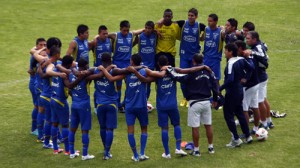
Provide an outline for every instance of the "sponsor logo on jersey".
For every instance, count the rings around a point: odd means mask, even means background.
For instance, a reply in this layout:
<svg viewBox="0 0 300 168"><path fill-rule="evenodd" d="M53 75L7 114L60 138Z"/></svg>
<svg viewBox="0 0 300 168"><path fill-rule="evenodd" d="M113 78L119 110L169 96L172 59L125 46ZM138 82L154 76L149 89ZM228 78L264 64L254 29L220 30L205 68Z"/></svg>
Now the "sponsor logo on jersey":
<svg viewBox="0 0 300 168"><path fill-rule="evenodd" d="M196 42L196 37L190 36L184 36L183 39L184 41L191 42Z"/></svg>
<svg viewBox="0 0 300 168"><path fill-rule="evenodd" d="M128 46L120 46L118 49L119 52L125 52L126 53L130 51L130 47Z"/></svg>
<svg viewBox="0 0 300 168"><path fill-rule="evenodd" d="M148 54L155 52L153 51L155 50L151 47L146 47L141 49L141 53Z"/></svg>

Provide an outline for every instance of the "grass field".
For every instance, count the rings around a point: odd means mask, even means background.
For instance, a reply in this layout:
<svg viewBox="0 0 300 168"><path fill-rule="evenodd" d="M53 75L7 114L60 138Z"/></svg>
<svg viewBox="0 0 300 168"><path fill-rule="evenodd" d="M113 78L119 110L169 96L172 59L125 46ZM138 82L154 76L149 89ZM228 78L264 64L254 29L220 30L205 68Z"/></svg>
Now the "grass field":
<svg viewBox="0 0 300 168"><path fill-rule="evenodd" d="M299 87L300 79L300 23L299 10L300 2L296 0L279 0L275 1L269 0L250 0L246 1L236 0L225 0L221 1L213 0L186 0L177 0L163 1L157 0L141 1L97 0L76 1L66 0L62 1L54 0L28 1L9 0L11 1L1 1L0 20L0 59L1 63L0 70L0 129L0 167L300 167L299 159L300 153L299 133L300 105ZM170 148L173 155L171 160L162 159L163 147L161 143L160 130L157 125L157 115L156 110L149 115L149 133L146 154L150 156L150 160L134 164L130 159L132 155L127 139L125 118L123 114L118 115L118 128L115 132L114 140L111 151L114 157L108 161L102 161L102 154L103 148L100 142L99 131L99 125L95 115L93 115L93 128L90 132L90 144L89 153L96 156L95 160L83 161L79 158L72 160L62 155L54 156L51 150L45 150L41 148L42 145L35 142L36 137L29 134L31 123L31 115L32 105L30 93L28 89L28 81L29 77L26 71L29 64L29 49L35 45L36 38L41 37L48 38L54 36L59 37L62 41L62 55L66 52L69 43L76 35L76 26L81 23L87 24L90 28L90 39L96 34L99 24L104 24L108 27L110 32L118 31L120 21L126 19L130 21L132 30L142 28L147 20L157 20L162 17L164 9L169 8L173 10L174 20L187 19L187 10L192 7L196 7L199 11L198 21L207 24L207 16L211 13L217 13L219 17L219 25L225 25L227 19L234 16L239 22L239 29L246 20L254 22L261 37L268 45L270 59L268 93L268 98L271 104L271 108L287 113L287 117L283 119L273 119L275 128L269 132L269 139L263 143L255 141L250 145L244 145L240 148L234 149L227 149L224 145L230 141L230 135L224 120L222 111L213 111L214 143L216 153L210 156L207 151L207 144L203 127L201 127L200 149L202 153L202 157L198 158L188 156L183 158L174 156L175 145L172 127L170 131ZM182 140L191 141L191 129L186 126L186 119L187 109L180 107L182 131ZM77 132L76 139L77 149L81 150L81 135ZM155 94L152 90L151 101L155 105ZM178 89L178 101L183 97ZM136 126L136 135L140 132ZM135 136L138 143L139 136ZM224 68L224 59L222 63Z"/></svg>

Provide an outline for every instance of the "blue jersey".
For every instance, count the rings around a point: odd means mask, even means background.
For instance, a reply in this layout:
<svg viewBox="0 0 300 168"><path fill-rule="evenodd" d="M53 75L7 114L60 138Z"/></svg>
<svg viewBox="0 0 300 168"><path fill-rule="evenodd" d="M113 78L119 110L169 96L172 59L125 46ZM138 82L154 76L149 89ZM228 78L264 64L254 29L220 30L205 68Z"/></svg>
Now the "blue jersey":
<svg viewBox="0 0 300 168"><path fill-rule="evenodd" d="M153 33L148 36L144 33L141 33L139 37L139 53L142 58L142 61L143 65L144 65L151 69L154 69L155 65L155 61L156 45L156 35L157 34Z"/></svg>
<svg viewBox="0 0 300 168"><path fill-rule="evenodd" d="M116 104L117 102L118 96L116 86L116 82L111 82L104 76L101 78L99 78L94 80L95 86L95 91L96 103L99 104ZM100 72L97 68L94 73L95 74L101 73ZM110 72L111 74L111 71Z"/></svg>
<svg viewBox="0 0 300 168"><path fill-rule="evenodd" d="M66 100L68 96L68 88L64 86L64 83L62 78L60 77L54 77L53 75L51 84L52 88L52 93L51 98L55 100L56 102L59 101L61 102ZM56 65L53 70L53 71L58 72L60 71L56 68Z"/></svg>
<svg viewBox="0 0 300 168"><path fill-rule="evenodd" d="M119 31L116 35L116 38L114 42L114 48L113 63L117 65L120 68L124 68L130 65L130 60L132 51L133 39L133 34L131 31L127 36L123 36Z"/></svg>
<svg viewBox="0 0 300 168"><path fill-rule="evenodd" d="M203 53L204 57L204 61L208 59L215 59L220 61L222 59L222 55L223 41L221 35L221 29L222 28L218 27L214 30L213 30L208 27L205 28L205 33L204 48Z"/></svg>
<svg viewBox="0 0 300 168"><path fill-rule="evenodd" d="M193 23L195 24L190 26L189 21L185 21L185 23L183 27L182 28L181 34L180 53L180 58L186 60L192 60L193 57L195 53L200 53L200 49L201 49L199 42L199 33L200 35L199 23L197 22Z"/></svg>
<svg viewBox="0 0 300 168"><path fill-rule="evenodd" d="M43 83L41 78L39 74L37 73L36 72L34 84L36 91L37 94L41 94L41 93L43 89ZM39 66L39 64L37 64L37 69Z"/></svg>
<svg viewBox="0 0 300 168"><path fill-rule="evenodd" d="M37 65L38 62L36 61L32 55L30 57L30 65L29 69L35 72L36 72ZM34 86L36 75L36 73L34 75L30 75L30 78L29 85L33 85Z"/></svg>
<svg viewBox="0 0 300 168"><path fill-rule="evenodd" d="M156 80L157 88L157 93L156 97L157 109L162 110L174 109L174 107L177 107L177 102L176 93L177 91L176 86L176 82L174 79L170 78L172 77L168 74L163 77L164 78L159 78Z"/></svg>
<svg viewBox="0 0 300 168"><path fill-rule="evenodd" d="M251 47L252 53L252 57L253 55L255 66L256 64L258 79L259 77L259 82L263 82L267 80L268 78L268 76L266 70L268 67L268 60L269 58L267 54L267 48L265 44L261 42L260 42L255 45Z"/></svg>
<svg viewBox="0 0 300 168"><path fill-rule="evenodd" d="M89 62L89 55L88 40L81 40L77 37L75 37L74 40L76 43L77 44L75 49L72 54L72 57L73 55L75 61L78 62L79 59L82 58L83 58Z"/></svg>
<svg viewBox="0 0 300 168"><path fill-rule="evenodd" d="M52 78L50 77L45 77L47 78L43 78L42 81L42 90L41 97L44 97L50 99L52 92L52 86L51 88ZM46 66L43 70L43 73L46 73Z"/></svg>
<svg viewBox="0 0 300 168"><path fill-rule="evenodd" d="M111 40L108 38L107 37L105 41L101 41L100 39L97 39L97 43L94 50L94 66L98 66L102 64L101 57L104 52L106 52L110 54L112 53L112 47Z"/></svg>
<svg viewBox="0 0 300 168"><path fill-rule="evenodd" d="M72 108L80 108L84 106L85 105L90 105L89 87L89 83L85 80L81 80L76 86L71 89L72 97ZM77 78L72 72L69 76L69 80L70 82L74 82Z"/></svg>
<svg viewBox="0 0 300 168"><path fill-rule="evenodd" d="M128 75L126 75L126 80L125 78L126 83L125 100L125 107L126 109L137 108L143 108L147 106L147 98L146 91L147 83L141 82L134 73L132 73ZM144 76L146 76L146 72L144 68L143 68L139 70L139 73Z"/></svg>

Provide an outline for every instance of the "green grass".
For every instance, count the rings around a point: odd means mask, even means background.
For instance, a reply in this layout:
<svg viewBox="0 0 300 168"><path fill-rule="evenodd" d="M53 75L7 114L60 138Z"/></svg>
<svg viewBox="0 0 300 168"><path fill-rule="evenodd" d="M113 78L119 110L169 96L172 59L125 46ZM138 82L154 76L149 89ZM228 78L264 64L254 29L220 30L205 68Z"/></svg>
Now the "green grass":
<svg viewBox="0 0 300 168"><path fill-rule="evenodd" d="M105 1L88 0L84 1L74 1L68 0L62 1L54 0L46 1L12 0L1 3L0 18L0 59L1 63L0 70L0 105L0 125L1 129L0 136L0 161L1 167L98 167L234 167L300 167L298 159L300 155L299 131L300 103L298 94L299 90L300 77L299 38L300 40L299 1L295 0L260 1L256 0L243 1L239 0L232 1L228 0L218 1L214 0L166 1L155 0L143 1L119 1L115 0ZM106 24L110 32L118 31L119 21L126 19L130 21L132 30L143 27L147 20L157 20L162 17L163 9L170 8L174 11L174 20L186 19L188 9L195 6L199 11L199 21L206 23L207 15L216 12L219 16L219 24L223 26L228 18L235 17L239 22L239 29L245 21L253 21L262 38L269 46L270 65L269 72L268 97L272 109L287 112L287 117L283 119L273 119L276 126L270 133L269 139L264 142L255 142L250 145L245 145L237 149L226 149L225 144L230 140L230 135L224 120L221 110L213 112L214 142L216 152L213 156L207 153L207 144L203 127L199 130L201 134L200 147L202 154L201 158L187 157L182 158L173 156L171 160L162 159L163 148L161 143L160 130L157 124L157 115L156 110L149 115L149 135L146 152L150 157L149 161L134 164L130 159L132 154L127 139L125 118L123 114L118 115L118 129L116 129L112 149L113 159L106 161L101 160L103 148L100 142L99 131L99 125L95 115L93 115L93 127L90 133L90 146L89 153L94 154L96 159L84 162L79 159L71 160L62 155L53 156L51 150L43 150L40 144L35 143L35 137L29 134L32 107L31 98L28 88L28 76L26 72L29 62L29 49L35 45L36 38L41 37L48 38L54 36L59 37L63 44L62 50L64 55L70 41L76 36L76 26L81 23L87 24L90 28L90 39L96 34L99 24ZM180 107L182 131L182 140L191 141L191 129L186 126L186 117L187 109ZM171 127L169 144L172 154L175 147L172 128ZM80 133L76 134L76 147L81 150L81 142ZM138 143L140 130L136 126L136 139ZM152 92L151 100L155 105L155 93ZM183 97L178 89L178 101ZM223 59L223 68L226 63Z"/></svg>

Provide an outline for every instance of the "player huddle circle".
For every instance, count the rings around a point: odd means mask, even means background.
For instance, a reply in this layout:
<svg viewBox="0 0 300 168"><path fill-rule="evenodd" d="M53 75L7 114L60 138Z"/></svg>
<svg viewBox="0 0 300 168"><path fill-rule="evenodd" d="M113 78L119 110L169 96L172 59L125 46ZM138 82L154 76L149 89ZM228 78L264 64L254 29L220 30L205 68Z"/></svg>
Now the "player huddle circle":
<svg viewBox="0 0 300 168"><path fill-rule="evenodd" d="M107 160L112 158L110 151L114 135L114 131L117 127L117 111L125 112L128 133L128 142L133 152L132 161L141 161L149 159L145 152L148 135L147 129L148 123L148 111L154 108L148 101L151 91L151 81L156 83L156 105L158 120L158 124L161 128L162 144L164 148L163 158L170 159L171 155L168 142L169 135L168 126L169 118L174 129L175 143L175 155L187 156L186 152L181 149L181 136L180 115L177 103L177 93L176 82L180 82L184 99L180 102L180 106L188 106L188 126L192 128L193 144L191 155L200 157L199 140L199 127L201 123L205 126L208 144L208 153L214 154L211 107L218 109L223 105L224 117L232 136L231 140L226 146L231 148L240 146L243 142L237 132L234 120L234 114L238 119L245 138L244 143L252 143L252 134L256 134L259 140L266 139L268 134L267 130L274 127L270 115L270 106L266 98L268 57L266 45L261 41L253 23L247 21L243 26L243 31L237 31L238 22L233 18L228 19L225 28L217 26L218 17L215 13L208 16L208 25L197 22L198 13L197 9L193 8L188 11L188 20L172 21L173 14L171 9L166 9L162 19L157 23L147 21L144 29L130 31L130 24L126 20L120 22L120 31L116 33L109 33L105 25L99 26L98 34L92 41L88 41L89 34L88 26L80 24L77 28L77 35L70 43L65 56L61 60L61 41L55 37L46 40L42 38L37 39L36 46L31 49L30 67L28 71L30 75L29 88L32 94L34 106L32 113L32 133L38 136L37 141L42 142L45 149L53 149L54 154L64 153L72 159L80 155L78 151L74 151L75 134L80 123L82 132L82 160L92 159L96 156L88 154L89 140L89 131L91 127L91 110L89 90L90 81L94 81L94 106L100 126L100 134L104 150L103 160ZM134 136L135 119L138 119L141 127L140 152L137 151L136 142ZM224 72L224 84L220 85L221 71L220 64L222 57L224 40L225 42L225 55L227 62ZM180 68L175 67L176 40L180 40L179 54L180 58ZM254 118L254 128L249 131L249 111L252 111ZM122 80L125 80L126 87L124 101L121 101ZM89 56L90 49L94 55L94 61L92 66ZM139 53L132 55L132 49L137 44ZM70 109L67 100L69 93L72 98ZM204 41L203 49L200 55L200 41ZM58 143L64 143L64 149L60 148ZM226 90L225 97L221 95L222 90ZM263 128L259 128L260 121ZM58 125L62 125L60 131Z"/></svg>

